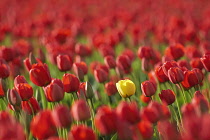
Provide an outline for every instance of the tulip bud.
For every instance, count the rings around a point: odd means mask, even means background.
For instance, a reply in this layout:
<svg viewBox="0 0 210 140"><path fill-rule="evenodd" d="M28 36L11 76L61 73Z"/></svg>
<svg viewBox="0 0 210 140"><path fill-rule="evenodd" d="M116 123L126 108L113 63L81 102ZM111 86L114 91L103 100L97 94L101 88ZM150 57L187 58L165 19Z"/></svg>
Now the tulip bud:
<svg viewBox="0 0 210 140"><path fill-rule="evenodd" d="M189 103L184 105L183 105L181 109L182 113L184 117L193 116L197 115L196 114L196 110L193 104Z"/></svg>
<svg viewBox="0 0 210 140"><path fill-rule="evenodd" d="M10 72L9 69L9 68L5 60L1 58L0 59L0 78L6 79L5 78L9 77Z"/></svg>
<svg viewBox="0 0 210 140"><path fill-rule="evenodd" d="M117 116L114 110L113 111L110 107L106 106L103 106L99 108L95 116L94 121L96 127L102 135L107 135L115 133L117 129Z"/></svg>
<svg viewBox="0 0 210 140"><path fill-rule="evenodd" d="M51 112L49 110L45 110L41 112L35 116L33 118L30 125L30 130L33 136L38 139L47 139L52 136L55 136L57 132L55 124L53 119L52 116ZM40 129L40 125L41 123L42 127Z"/></svg>
<svg viewBox="0 0 210 140"><path fill-rule="evenodd" d="M56 57L58 69L61 71L67 71L71 70L71 69L73 62L70 56L66 55L59 55Z"/></svg>
<svg viewBox="0 0 210 140"><path fill-rule="evenodd" d="M97 82L102 83L108 80L108 73L102 69L98 69L94 70L94 76Z"/></svg>
<svg viewBox="0 0 210 140"><path fill-rule="evenodd" d="M104 59L104 61L105 65L111 69L111 68L115 68L116 67L116 63L114 57L109 55L110 56L106 56Z"/></svg>
<svg viewBox="0 0 210 140"><path fill-rule="evenodd" d="M169 89L165 90L163 90L162 89L161 94L159 94L159 96L162 102L168 103L166 104L168 105L172 105L170 104L174 103L175 99L175 95L173 91Z"/></svg>
<svg viewBox="0 0 210 140"><path fill-rule="evenodd" d="M105 84L105 90L108 96L110 96L116 94L117 92L116 84L112 81L111 81Z"/></svg>
<svg viewBox="0 0 210 140"><path fill-rule="evenodd" d="M177 61L178 66L181 67L186 67L187 69L191 69L191 67L188 61L186 60L181 60Z"/></svg>
<svg viewBox="0 0 210 140"><path fill-rule="evenodd" d="M182 70L178 67L171 67L168 71L168 75L169 79L172 83L177 84L183 81L184 79L184 74Z"/></svg>
<svg viewBox="0 0 210 140"><path fill-rule="evenodd" d="M38 63L37 64L33 64L31 69L29 73L30 75L30 79L35 85L40 86L44 86L48 85L51 81L51 78L50 73L46 64L42 64Z"/></svg>
<svg viewBox="0 0 210 140"><path fill-rule="evenodd" d="M64 97L64 88L62 83L61 80L57 79L53 79L52 81L48 86L44 87L45 95L48 101L51 102L56 102L61 101Z"/></svg>
<svg viewBox="0 0 210 140"><path fill-rule="evenodd" d="M152 47L146 46L141 46L143 47L139 47L137 54L140 59L144 58L149 59L153 59L153 58L155 55L155 53Z"/></svg>
<svg viewBox="0 0 210 140"><path fill-rule="evenodd" d="M142 58L141 65L142 70L148 72L151 70L152 66L150 60L145 58Z"/></svg>
<svg viewBox="0 0 210 140"><path fill-rule="evenodd" d="M96 134L94 132L91 128L84 125L76 125L72 127L70 132L69 133L68 139L71 140L97 140Z"/></svg>
<svg viewBox="0 0 210 140"><path fill-rule="evenodd" d="M25 101L29 99L33 96L33 89L29 84L25 83L21 83L19 84L15 87L17 92L18 92L22 100Z"/></svg>
<svg viewBox="0 0 210 140"><path fill-rule="evenodd" d="M126 79L127 80L121 80L117 82L119 83L116 83L116 86L118 91L121 96L121 97L126 98L132 96L136 91L136 87L134 83L130 80Z"/></svg>
<svg viewBox="0 0 210 140"><path fill-rule="evenodd" d="M116 64L118 67L121 66L124 72L125 73L129 73L131 69L131 61L128 56L124 55L120 55L122 56L118 56L116 60Z"/></svg>
<svg viewBox="0 0 210 140"><path fill-rule="evenodd" d="M133 102L129 104L127 102L123 101L117 106L116 112L119 118L123 119L122 120L127 122L131 124L135 124L139 122L140 121L140 117L138 108L136 103L134 102Z"/></svg>
<svg viewBox="0 0 210 140"><path fill-rule="evenodd" d="M74 120L81 121L87 120L91 117L90 110L90 109L85 100L80 99L80 100L75 101L73 104L71 109L72 115L74 119Z"/></svg>
<svg viewBox="0 0 210 140"><path fill-rule="evenodd" d="M22 109L27 113L31 115L36 114L39 110L40 112L40 107L37 100L33 97L32 97L27 101L22 101L21 104Z"/></svg>
<svg viewBox="0 0 210 140"><path fill-rule="evenodd" d="M21 102L21 98L17 91L14 89L8 89L7 96L9 103L14 106L20 106Z"/></svg>
<svg viewBox="0 0 210 140"><path fill-rule="evenodd" d="M75 45L75 51L77 55L82 56L82 57L87 56L91 54L91 49L88 47L78 43L78 44Z"/></svg>
<svg viewBox="0 0 210 140"><path fill-rule="evenodd" d="M91 84L88 82L86 82L85 86L86 98L89 99L93 97L94 95L93 89Z"/></svg>
<svg viewBox="0 0 210 140"><path fill-rule="evenodd" d="M14 85L16 88L18 84L23 83L27 83L27 82L24 76L19 75L15 77L14 81Z"/></svg>
<svg viewBox="0 0 210 140"><path fill-rule="evenodd" d="M176 45L172 45L166 48L165 53L165 54L170 56L174 59L176 60L182 57L183 55L184 57L184 46L183 46L180 44L174 44Z"/></svg>
<svg viewBox="0 0 210 140"><path fill-rule="evenodd" d="M52 114L52 116L56 126L59 127L69 128L70 126L72 121L69 108L63 105L58 105L60 106L57 106L53 109Z"/></svg>
<svg viewBox="0 0 210 140"><path fill-rule="evenodd" d="M150 97L155 94L156 90L156 88L153 82L149 81L145 81L141 83L141 88L142 92L144 95L145 96Z"/></svg>
<svg viewBox="0 0 210 140"><path fill-rule="evenodd" d="M62 80L64 87L64 91L68 93L70 93L78 91L80 83L79 80L75 75L66 73L65 75L64 73Z"/></svg>

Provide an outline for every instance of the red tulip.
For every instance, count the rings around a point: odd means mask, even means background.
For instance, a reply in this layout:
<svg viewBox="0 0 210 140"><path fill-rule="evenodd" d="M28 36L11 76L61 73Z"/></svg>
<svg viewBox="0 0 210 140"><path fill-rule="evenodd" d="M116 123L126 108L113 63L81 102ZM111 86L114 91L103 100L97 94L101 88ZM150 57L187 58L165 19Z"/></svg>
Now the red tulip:
<svg viewBox="0 0 210 140"><path fill-rule="evenodd" d="M88 99L92 98L94 95L92 87L90 83L88 82L84 82L80 84L77 94L79 98L81 97L82 98L86 97Z"/></svg>
<svg viewBox="0 0 210 140"><path fill-rule="evenodd" d="M193 58L190 62L190 63L192 67L193 68L197 68L201 70L204 68L204 67L200 59L201 58Z"/></svg>
<svg viewBox="0 0 210 140"><path fill-rule="evenodd" d="M25 101L29 99L33 96L33 89L29 84L25 83L21 83L17 85L16 84L16 88L15 86L17 92L18 92L22 100Z"/></svg>
<svg viewBox="0 0 210 140"><path fill-rule="evenodd" d="M155 70L155 73L157 78L159 82L163 83L169 80L169 78L165 75L163 71L163 67L161 65L159 68L158 66Z"/></svg>
<svg viewBox="0 0 210 140"><path fill-rule="evenodd" d="M166 48L165 53L167 55L171 57L176 60L182 57L183 55L184 57L184 46L183 46L180 44L174 44L176 45L172 45Z"/></svg>
<svg viewBox="0 0 210 140"><path fill-rule="evenodd" d="M168 61L163 64L162 67L163 71L166 76L168 76L168 70L172 67L178 67L178 66L176 62L177 61L175 61L171 60L173 61Z"/></svg>
<svg viewBox="0 0 210 140"><path fill-rule="evenodd" d="M110 96L116 94L118 92L116 86L117 85L113 82L111 81L105 84L105 90L108 96Z"/></svg>
<svg viewBox="0 0 210 140"><path fill-rule="evenodd" d="M124 55L119 55L121 56L118 56L116 60L116 64L117 66L122 68L124 72L125 73L129 73L131 69L131 61L128 56Z"/></svg>
<svg viewBox="0 0 210 140"><path fill-rule="evenodd" d="M148 104L151 100L151 98L150 97L146 97L146 96L142 94L140 97L141 101Z"/></svg>
<svg viewBox="0 0 210 140"><path fill-rule="evenodd" d="M62 29L55 29L52 33L52 35L58 43L62 44L65 43L65 42L67 38L71 33L72 32L68 29L60 28Z"/></svg>
<svg viewBox="0 0 210 140"><path fill-rule="evenodd" d="M53 110L52 113L52 117L54 121L56 126L59 127L69 128L71 124L72 120L72 119L69 108L63 105L58 105L60 106L56 106Z"/></svg>
<svg viewBox="0 0 210 140"><path fill-rule="evenodd" d="M81 70L85 76L88 72L88 68L86 63L84 62L78 62L80 63L75 63L74 62L73 67L77 67L76 68ZM76 75L77 72L73 69Z"/></svg>
<svg viewBox="0 0 210 140"><path fill-rule="evenodd" d="M30 129L33 136L38 139L47 139L52 136L55 136L57 132L55 124L50 111L49 110L45 110L41 112L35 116L33 118L30 125ZM41 128L40 126L41 123Z"/></svg>
<svg viewBox="0 0 210 140"><path fill-rule="evenodd" d="M184 72L178 67L171 67L168 71L168 76L170 81L175 84L182 82L184 79Z"/></svg>
<svg viewBox="0 0 210 140"><path fill-rule="evenodd" d="M64 87L64 91L68 93L70 93L78 91L80 83L79 80L75 75L66 73L65 75L64 73L62 80Z"/></svg>
<svg viewBox="0 0 210 140"><path fill-rule="evenodd" d="M90 119L91 115L90 113L90 109L88 105L85 100L80 99L80 100L75 101L73 104L71 109L72 115L74 119L74 120L81 121L87 120Z"/></svg>
<svg viewBox="0 0 210 140"><path fill-rule="evenodd" d="M175 95L173 91L169 89L165 90L163 90L162 89L161 94L159 94L159 96L162 102L164 102L168 104L166 105L170 105L175 102Z"/></svg>
<svg viewBox="0 0 210 140"><path fill-rule="evenodd" d="M5 80L0 78L0 98L5 96L6 94L7 88L6 81Z"/></svg>
<svg viewBox="0 0 210 140"><path fill-rule="evenodd" d="M72 127L70 132L69 133L68 139L71 140L97 140L97 139L96 135L92 129L84 125L77 125L79 126L74 126Z"/></svg>
<svg viewBox="0 0 210 140"><path fill-rule="evenodd" d="M191 69L191 66L187 60L180 60L178 61L177 62L178 66L181 67L186 67L187 69Z"/></svg>
<svg viewBox="0 0 210 140"><path fill-rule="evenodd" d="M109 56L110 55L114 57L115 55L114 49L110 46L108 45L100 45L100 46L99 50L103 57Z"/></svg>
<svg viewBox="0 0 210 140"><path fill-rule="evenodd" d="M75 51L77 55L82 56L82 57L87 56L91 54L91 49L88 47L84 45L78 43L78 44L75 45Z"/></svg>
<svg viewBox="0 0 210 140"><path fill-rule="evenodd" d="M15 77L14 81L14 85L16 88L18 84L23 83L27 83L27 82L24 76L19 75Z"/></svg>
<svg viewBox="0 0 210 140"><path fill-rule="evenodd" d="M113 111L110 107L106 106L103 106L99 108L96 115L95 116L94 122L96 127L102 135L107 135L115 133L117 129L117 116L114 110Z"/></svg>
<svg viewBox="0 0 210 140"><path fill-rule="evenodd" d="M45 95L48 101L51 102L56 102L61 101L64 97L64 88L63 84L60 79L53 79L49 85L45 87L44 86Z"/></svg>
<svg viewBox="0 0 210 140"><path fill-rule="evenodd" d="M34 114L36 114L39 110L40 112L40 107L37 100L33 97L32 97L27 101L22 101L21 104L22 109L27 113L31 115Z"/></svg>
<svg viewBox="0 0 210 140"><path fill-rule="evenodd" d="M9 77L9 73L10 74L9 68L5 60L1 58L0 59L0 78L4 78L2 79Z"/></svg>
<svg viewBox="0 0 210 140"><path fill-rule="evenodd" d="M7 95L8 101L11 105L16 106L20 106L21 102L22 101L20 96L16 90L14 89L9 89Z"/></svg>
<svg viewBox="0 0 210 140"><path fill-rule="evenodd" d="M142 92L145 96L150 97L155 94L156 90L156 88L153 82L149 81L145 81L141 83L141 88Z"/></svg>
<svg viewBox="0 0 210 140"><path fill-rule="evenodd" d="M24 140L26 139L26 135L25 135L23 127L17 122L15 118L11 117L13 116L11 115L5 111L1 111L0 114L0 131L1 129L0 138L2 140L13 140L11 139L20 140Z"/></svg>
<svg viewBox="0 0 210 140"><path fill-rule="evenodd" d="M15 55L15 53L13 49L8 47L2 46L0 48L0 58L2 58L6 61L8 62L13 60L15 57L14 53Z"/></svg>
<svg viewBox="0 0 210 140"><path fill-rule="evenodd" d="M57 65L59 70L62 71L67 71L71 70L71 69L73 62L70 56L66 55L58 55L57 58Z"/></svg>
<svg viewBox="0 0 210 140"><path fill-rule="evenodd" d="M144 58L149 59L153 59L153 58L155 55L155 53L152 47L146 46L141 46L143 47L139 47L137 54L140 59Z"/></svg>
<svg viewBox="0 0 210 140"><path fill-rule="evenodd" d="M51 78L50 73L46 64L42 64L38 63L37 64L33 64L31 69L29 73L30 75L30 79L35 85L40 86L44 86L48 85L51 81Z"/></svg>
<svg viewBox="0 0 210 140"><path fill-rule="evenodd" d="M94 70L94 76L97 82L102 83L108 80L108 73L102 69L98 69Z"/></svg>
<svg viewBox="0 0 210 140"><path fill-rule="evenodd" d="M144 139L151 139L153 135L153 128L152 123L151 123L148 121L142 120L144 121L139 122L138 125L138 129Z"/></svg>
<svg viewBox="0 0 210 140"><path fill-rule="evenodd" d="M110 56L106 56L104 59L104 61L105 65L111 69L111 68L115 68L116 66L115 58L114 57L109 55Z"/></svg>
<svg viewBox="0 0 210 140"><path fill-rule="evenodd" d="M122 55L127 55L132 62L135 58L135 55L133 51L129 49L125 49L122 53Z"/></svg>
<svg viewBox="0 0 210 140"><path fill-rule="evenodd" d="M210 71L210 53L207 53L203 55L204 56L200 58L201 61L204 67L207 71Z"/></svg>
<svg viewBox="0 0 210 140"><path fill-rule="evenodd" d="M193 116L197 115L196 112L196 110L193 104L189 103L184 105L183 105L181 109L182 113L184 117Z"/></svg>
<svg viewBox="0 0 210 140"><path fill-rule="evenodd" d="M122 121L126 121L127 123L134 124L138 123L140 121L140 117L138 108L136 103L134 102L128 104L127 102L123 101L117 106L116 111L116 112L119 118L121 118Z"/></svg>

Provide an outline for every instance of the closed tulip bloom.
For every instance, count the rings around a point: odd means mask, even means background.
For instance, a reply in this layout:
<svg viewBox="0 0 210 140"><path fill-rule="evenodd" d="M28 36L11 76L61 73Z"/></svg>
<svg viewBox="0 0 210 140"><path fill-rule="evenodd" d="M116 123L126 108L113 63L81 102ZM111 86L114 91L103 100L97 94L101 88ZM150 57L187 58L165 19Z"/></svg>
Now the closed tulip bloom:
<svg viewBox="0 0 210 140"><path fill-rule="evenodd" d="M31 115L35 114L40 111L40 107L37 100L33 97L32 97L27 101L23 101L21 102L21 106L23 110L24 111L29 114Z"/></svg>
<svg viewBox="0 0 210 140"><path fill-rule="evenodd" d="M90 119L91 115L90 113L90 109L85 100L80 99L80 100L75 101L73 104L71 109L72 115L74 119L75 120L80 121L84 121Z"/></svg>
<svg viewBox="0 0 210 140"><path fill-rule="evenodd" d="M106 56L104 59L104 61L105 65L111 69L111 68L115 68L116 66L115 58L114 57L109 55L110 56Z"/></svg>
<svg viewBox="0 0 210 140"><path fill-rule="evenodd" d="M63 75L62 80L64 87L64 91L68 93L70 93L78 91L80 83L79 80L75 75L66 73L66 74Z"/></svg>
<svg viewBox="0 0 210 140"><path fill-rule="evenodd" d="M182 57L183 55L184 57L184 46L183 46L180 44L174 44L176 45L172 45L166 48L165 53L167 55L171 57L176 60Z"/></svg>
<svg viewBox="0 0 210 140"><path fill-rule="evenodd" d="M0 59L0 78L4 78L2 79L9 77L10 73L9 68L5 60L1 58Z"/></svg>
<svg viewBox="0 0 210 140"><path fill-rule="evenodd" d="M76 66L74 67L77 67L82 70L84 75L86 75L88 72L88 68L86 63L82 61L83 62L79 62L72 64Z"/></svg>
<svg viewBox="0 0 210 140"><path fill-rule="evenodd" d="M42 64L38 63L37 64L33 64L31 69L29 73L30 77L30 79L35 85L40 86L44 86L48 85L51 81L51 78L50 73L46 64Z"/></svg>
<svg viewBox="0 0 210 140"><path fill-rule="evenodd" d="M175 84L182 82L184 79L184 72L178 67L171 67L168 71L168 76L170 81Z"/></svg>
<svg viewBox="0 0 210 140"><path fill-rule="evenodd" d="M180 60L178 61L177 62L178 66L181 67L186 67L187 69L191 69L191 66L187 60Z"/></svg>
<svg viewBox="0 0 210 140"><path fill-rule="evenodd" d="M175 95L173 91L169 89L165 90L163 90L162 89L161 94L159 94L159 96L162 102L164 102L168 104L166 105L170 105L175 102Z"/></svg>
<svg viewBox="0 0 210 140"><path fill-rule="evenodd" d="M18 84L23 83L27 83L27 82L24 76L19 75L15 77L14 82L14 83L15 88Z"/></svg>
<svg viewBox="0 0 210 140"><path fill-rule="evenodd" d="M95 116L94 121L96 127L102 135L107 135L115 133L117 130L117 117L116 112L109 107L107 106L103 106L99 108Z"/></svg>
<svg viewBox="0 0 210 140"><path fill-rule="evenodd" d="M135 124L139 122L140 120L140 115L139 110L136 103L135 102L129 103L128 103L124 101L122 101L117 107L116 112L119 118L123 119L122 120L127 122L131 124Z"/></svg>
<svg viewBox="0 0 210 140"><path fill-rule="evenodd" d="M122 55L118 56L116 60L116 64L117 66L121 66L123 69L124 73L129 73L131 68L131 61L127 55Z"/></svg>
<svg viewBox="0 0 210 140"><path fill-rule="evenodd" d="M149 81L145 81L141 83L141 88L142 92L145 96L150 97L155 94L156 90L156 88L153 82Z"/></svg>
<svg viewBox="0 0 210 140"><path fill-rule="evenodd" d="M149 59L153 59L153 58L155 55L155 53L152 47L148 46L141 46L143 47L139 47L137 54L140 59L144 58Z"/></svg>
<svg viewBox="0 0 210 140"><path fill-rule="evenodd" d="M54 79L52 81L48 86L44 87L45 95L48 101L51 102L56 102L61 101L64 97L64 88L62 83L61 80L57 79L58 80L61 82L57 83L59 82L52 82L57 80Z"/></svg>
<svg viewBox="0 0 210 140"><path fill-rule="evenodd" d="M116 83L116 86L118 91L121 96L121 97L126 98L132 96L136 91L136 87L134 83L130 80L126 79L127 80L121 80L117 82L119 83Z"/></svg>
<svg viewBox="0 0 210 140"><path fill-rule="evenodd" d="M56 127L56 126L52 117L51 111L47 110L45 110L41 112L35 116L33 118L30 124L30 129L33 136L38 139L47 139L52 136L55 136L57 132ZM41 123L41 128L40 126Z"/></svg>
<svg viewBox="0 0 210 140"><path fill-rule="evenodd" d="M169 78L165 75L163 71L163 67L161 65L159 68L158 66L155 70L155 73L157 78L160 83L163 83L169 80Z"/></svg>
<svg viewBox="0 0 210 140"><path fill-rule="evenodd" d="M178 67L178 63L177 65L176 61L175 61L171 60L173 61L168 61L166 62L162 65L163 71L166 76L168 76L168 70L172 67Z"/></svg>
<svg viewBox="0 0 210 140"><path fill-rule="evenodd" d="M71 124L72 120L72 119L69 108L67 106L61 105L59 105L55 107L52 112L52 116L56 126L59 127L65 128L69 128Z"/></svg>
<svg viewBox="0 0 210 140"><path fill-rule="evenodd" d="M16 90L19 94L22 100L25 101L29 99L33 96L33 89L29 84L25 83L21 83L16 86Z"/></svg>
<svg viewBox="0 0 210 140"><path fill-rule="evenodd" d="M93 91L92 86L89 82L84 82L80 84L77 94L79 98L82 97L80 98L86 97L88 99L92 98L94 95Z"/></svg>
<svg viewBox="0 0 210 140"><path fill-rule="evenodd" d="M21 102L22 101L20 96L16 90L14 89L9 89L7 94L7 98L10 104L14 106L20 106Z"/></svg>
<svg viewBox="0 0 210 140"><path fill-rule="evenodd" d="M91 128L84 125L75 125L73 126L72 127L70 133L69 131L68 139L71 140L97 140L96 134L94 132Z"/></svg>
<svg viewBox="0 0 210 140"><path fill-rule="evenodd" d="M207 53L203 55L204 56L200 58L201 61L205 69L209 72L210 70L210 53Z"/></svg>
<svg viewBox="0 0 210 140"><path fill-rule="evenodd" d="M57 58L57 65L59 70L62 71L67 71L71 70L71 69L73 62L70 56L66 55L58 55Z"/></svg>
<svg viewBox="0 0 210 140"><path fill-rule="evenodd" d="M107 76L109 76L107 72L100 68L99 68L95 70L94 71L94 76L97 82L102 83L108 80L109 77Z"/></svg>
<svg viewBox="0 0 210 140"><path fill-rule="evenodd" d="M82 56L82 57L87 56L91 54L91 49L88 47L84 45L78 43L78 44L75 45L75 51L77 55Z"/></svg>
<svg viewBox="0 0 210 140"><path fill-rule="evenodd" d="M112 81L111 81L105 84L105 90L108 96L110 96L116 94L117 92L116 84Z"/></svg>

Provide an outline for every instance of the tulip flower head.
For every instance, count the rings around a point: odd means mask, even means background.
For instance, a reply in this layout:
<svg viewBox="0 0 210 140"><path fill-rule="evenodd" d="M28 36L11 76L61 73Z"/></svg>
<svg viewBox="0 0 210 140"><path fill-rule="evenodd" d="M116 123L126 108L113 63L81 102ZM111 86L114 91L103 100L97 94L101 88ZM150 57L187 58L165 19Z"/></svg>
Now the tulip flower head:
<svg viewBox="0 0 210 140"><path fill-rule="evenodd" d="M119 94L124 98L132 96L135 92L136 91L136 87L134 83L130 80L126 79L127 80L121 80L117 82L119 83L116 83L117 91L118 89Z"/></svg>

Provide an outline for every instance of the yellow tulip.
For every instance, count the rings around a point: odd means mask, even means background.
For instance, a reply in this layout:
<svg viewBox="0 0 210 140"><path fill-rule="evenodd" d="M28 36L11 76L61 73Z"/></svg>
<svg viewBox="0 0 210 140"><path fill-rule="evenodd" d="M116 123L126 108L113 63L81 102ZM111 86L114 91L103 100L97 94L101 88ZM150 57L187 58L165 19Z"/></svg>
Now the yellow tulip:
<svg viewBox="0 0 210 140"><path fill-rule="evenodd" d="M117 82L119 83L116 83L117 91L118 89L119 94L124 98L132 96L135 92L136 91L136 87L134 83L130 80L126 79L127 80L121 80Z"/></svg>

